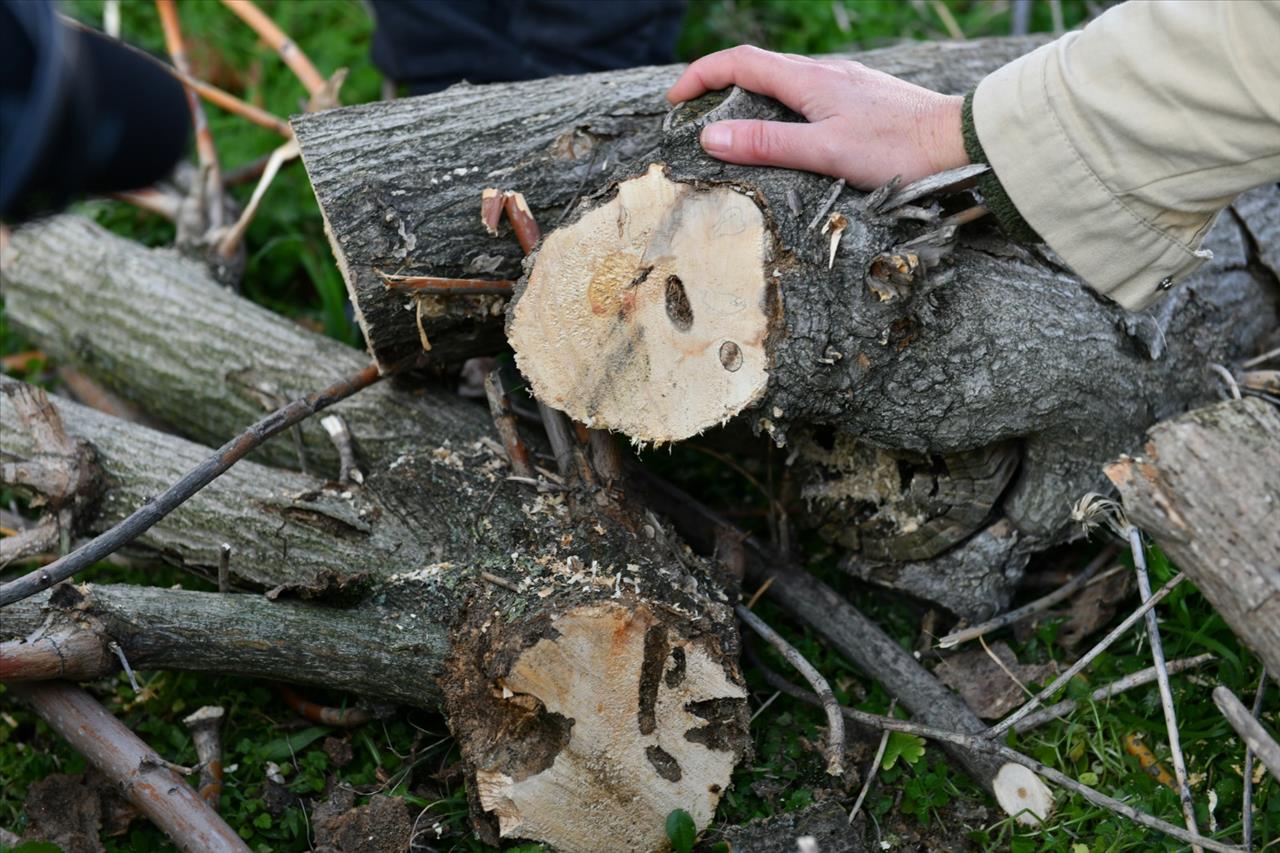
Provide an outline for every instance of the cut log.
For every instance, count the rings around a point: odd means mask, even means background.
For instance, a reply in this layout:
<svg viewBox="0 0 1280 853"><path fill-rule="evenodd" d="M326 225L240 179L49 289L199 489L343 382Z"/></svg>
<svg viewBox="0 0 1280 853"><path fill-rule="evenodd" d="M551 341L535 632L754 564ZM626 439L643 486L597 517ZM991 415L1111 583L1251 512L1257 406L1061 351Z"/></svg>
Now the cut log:
<svg viewBox="0 0 1280 853"><path fill-rule="evenodd" d="M877 455L898 487L871 481L862 494L821 489L846 466L809 465L815 509L831 530L863 534L862 551L850 570L931 598L970 618L984 615L981 606L948 593L953 574L979 576L970 588L986 588L993 609L1003 605L1030 552L1069 538L1071 501L1102 486L1101 465L1137 444L1151 423L1212 399L1215 387L1206 366L1251 354L1277 323L1277 289L1236 215L1223 217L1207 242L1217 258L1147 313L1135 315L1105 301L1049 260L981 229L957 236L953 227L903 225L874 197L849 192L836 200L825 235L792 211L792 199L812 206L827 194L827 182L809 174L725 165L706 156L696 142L698 129L717 118L787 118L775 103L734 90L676 111L655 166L596 195L544 238L508 308L510 342L536 397L579 420L644 443L685 439L740 412L780 444L808 433L822 447ZM1271 186L1250 195L1280 205L1280 192ZM907 273L884 273L886 258L903 259ZM932 568L939 586L911 587Z"/></svg>
<svg viewBox="0 0 1280 853"><path fill-rule="evenodd" d="M1280 510L1280 415L1274 407L1252 397L1202 408L1154 427L1140 457L1122 459L1107 467L1107 475L1120 491L1126 513L1138 527L1155 539L1170 560L1194 582L1239 637L1262 660L1272 677L1280 677Z"/></svg>
<svg viewBox="0 0 1280 853"><path fill-rule="evenodd" d="M48 625L35 608L5 610L5 631L36 629L35 641L86 629L120 644L135 665L227 672L343 686L371 696L441 708L462 746L483 833L547 841L562 850L586 849L579 829L557 817L567 796L592 814L593 826L640 850L662 846L665 814L682 807L705 826L747 745L745 692L737 662L737 631L720 580L695 558L687 556L607 491L540 492L506 480L507 470L486 409L442 394L386 386L338 405L362 458L364 485L346 485L244 461L146 533L137 546L209 577L216 571L220 544L232 544L231 578L238 587L275 593L276 602L256 596L90 587L73 599L51 599ZM206 275L165 252L144 250L76 220L54 220L13 234L14 264L23 282L7 292L24 317L50 331L50 345L118 368L144 409L160 409L193 433L221 442L259 414L235 371L219 370L218 357L289 382L286 394L308 389L362 361L362 355L210 286ZM105 485L88 532L109 526L209 451L195 445L58 400L56 406L69 435L94 446ZM42 300L27 277L45 264L60 232L100 259L104 249L134 276L107 271L110 310L172 318L173 331L130 320L143 342L165 341L163 354L119 341L100 351L75 331L85 319ZM0 453L23 459L36 444L7 405L1 412ZM316 424L315 456L336 476L338 456ZM278 457L297 463L287 444Z"/></svg>
<svg viewBox="0 0 1280 853"><path fill-rule="evenodd" d="M504 300L482 296L417 298L388 289L379 272L461 278L516 279L524 254L506 227L492 237L481 221L481 192L488 187L521 191L544 229L553 225L578 197L616 179L643 171L661 141L663 118L669 107L663 97L682 67L664 66L486 86L459 85L433 95L375 103L293 117L293 125L311 181L324 212L328 233L371 352L385 366L429 343L434 357L445 362L489 350L501 343L501 330L495 322ZM1045 36L1012 39L982 39L960 43L916 42L855 55L863 63L940 91L962 94L993 69L1041 44Z"/></svg>

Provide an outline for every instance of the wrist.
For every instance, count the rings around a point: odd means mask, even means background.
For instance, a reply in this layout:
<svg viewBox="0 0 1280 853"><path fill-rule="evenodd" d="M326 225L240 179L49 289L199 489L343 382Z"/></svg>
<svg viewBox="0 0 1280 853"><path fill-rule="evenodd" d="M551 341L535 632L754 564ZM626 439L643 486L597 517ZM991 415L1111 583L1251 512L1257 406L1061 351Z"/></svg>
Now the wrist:
<svg viewBox="0 0 1280 853"><path fill-rule="evenodd" d="M966 149L962 117L965 100L963 96L946 96L938 95L929 106L928 116L924 123L926 131L923 139L924 153L932 174L968 165L972 162Z"/></svg>

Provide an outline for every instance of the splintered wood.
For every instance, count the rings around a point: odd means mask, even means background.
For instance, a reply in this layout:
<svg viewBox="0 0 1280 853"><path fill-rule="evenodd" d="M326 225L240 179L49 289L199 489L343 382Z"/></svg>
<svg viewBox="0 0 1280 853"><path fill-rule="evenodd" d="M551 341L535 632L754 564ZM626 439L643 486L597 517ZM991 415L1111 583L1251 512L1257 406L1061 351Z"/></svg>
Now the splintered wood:
<svg viewBox="0 0 1280 853"><path fill-rule="evenodd" d="M546 768L518 779L500 771L477 766L476 779L481 806L498 817L501 835L547 841L560 851L653 850L665 847L665 817L676 808L688 810L699 830L709 823L736 762L736 752L724 743L738 737L719 724L716 707L746 701L745 689L727 676L722 655L704 641L686 640L669 631L648 609L598 603L574 609L554 622L554 638L543 638L522 654L502 684L504 699L572 723L564 743ZM641 675L637 696L636 673Z"/></svg>
<svg viewBox="0 0 1280 853"><path fill-rule="evenodd" d="M765 343L771 323L770 281L765 270L766 230L762 212L751 198L728 187L697 187L671 181L656 164L643 175L619 184L616 195L571 225L551 232L542 243L524 291L515 307L508 331L518 364L539 399L591 427L620 431L638 441L662 443L684 439L725 421L758 399L766 389L768 361Z"/></svg>

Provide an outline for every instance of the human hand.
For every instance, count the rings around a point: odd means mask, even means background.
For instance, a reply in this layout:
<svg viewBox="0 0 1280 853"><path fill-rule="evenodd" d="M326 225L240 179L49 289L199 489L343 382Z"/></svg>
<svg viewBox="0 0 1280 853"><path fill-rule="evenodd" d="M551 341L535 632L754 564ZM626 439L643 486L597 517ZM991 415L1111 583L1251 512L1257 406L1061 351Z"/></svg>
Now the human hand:
<svg viewBox="0 0 1280 853"><path fill-rule="evenodd" d="M732 85L774 98L805 117L809 123L732 120L716 122L703 129L700 142L708 154L732 163L800 169L844 178L852 186L867 191L899 176L906 182L970 163L964 148L961 121L963 97L942 95L848 60L821 60L775 53L745 45L713 53L692 63L666 95L675 104Z"/></svg>

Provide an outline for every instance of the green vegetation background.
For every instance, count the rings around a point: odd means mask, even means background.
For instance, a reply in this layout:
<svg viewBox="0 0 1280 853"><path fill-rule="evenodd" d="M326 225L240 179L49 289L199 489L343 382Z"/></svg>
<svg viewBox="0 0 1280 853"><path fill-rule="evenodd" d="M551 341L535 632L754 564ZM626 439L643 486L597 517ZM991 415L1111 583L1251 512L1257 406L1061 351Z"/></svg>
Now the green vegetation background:
<svg viewBox="0 0 1280 853"><path fill-rule="evenodd" d="M196 756L181 718L204 703L224 705L227 779L221 810L257 852L309 850L313 837L303 802L334 783L402 797L414 808L423 849L482 850L469 834L465 793L453 768L457 756L441 719L431 714L404 711L351 732L316 727L295 717L268 683L172 673L142 673L139 695L122 675L94 688L127 724L172 761L194 764ZM1044 829L1015 828L973 785L947 765L936 747L898 739L866 807L880 838L898 850L929 837L942 846L1089 853L1178 849L1177 845L1059 792L1059 811ZM846 52L915 39L1008 34L1011 4L996 0L692 0L679 46L684 59L742 42L798 53ZM1218 659L1197 678L1176 678L1175 694L1202 830L1215 826L1224 837L1239 838L1242 747L1208 699L1212 683L1223 682L1248 701L1261 669L1197 592L1184 584L1161 609L1168 657L1214 652ZM247 236L246 296L349 343L359 343L305 174L294 166L278 176ZM1100 705L1087 703L1066 721L1008 741L1041 760L1172 823L1182 823L1174 794L1153 781L1122 748L1125 734L1143 733L1167 761L1157 690L1152 686ZM778 697L752 722L756 759L738 772L717 816L717 827L784 812L833 796L847 803L857 789L832 791L813 745L822 739L820 712ZM197 74L284 117L298 111L303 90L270 51L216 1L185 0L179 9ZM262 6L326 73L348 67L343 103L371 101L380 94L381 77L367 60L372 24L357 0L263 0ZM25 787L49 774L81 772L86 763L32 715L0 694L0 827L22 832ZM877 712L889 705L884 692L769 605L766 597L759 610L831 678L841 700ZM913 605L850 585L831 570L833 555L816 546L812 565L910 648L922 613ZM224 169L255 160L278 143L274 136L213 108L207 108ZM168 224L121 204L92 200L81 211L150 246L173 240ZM1073 696L1150 664L1141 633L1134 632L1069 687ZM709 489L741 507L745 483L734 473L687 452L670 469L694 472L704 493ZM122 2L122 36L154 52L163 54L163 41L151 2ZM1280 789L1266 777L1258 788L1255 836L1261 848L1280 837ZM202 587L202 582L171 570L129 571L102 565L91 580ZM1053 640L1060 624L1052 621L1013 647L1023 663L1062 658ZM144 851L173 849L144 819L122 836L105 840L109 851ZM283 807L268 796L268 764L276 765L294 799ZM68 11L92 25L101 24L102 0L71 0ZM1078 24L1100 4L1065 0L1058 7L1067 27ZM327 736L345 740L355 752L351 762L338 769L323 746ZM1031 30L1048 30L1054 22L1053 3L1034 0ZM0 356L30 346L8 330L0 310ZM1157 552L1152 554L1154 582L1164 582L1174 572ZM1059 564L1083 565L1087 552L1056 556ZM753 680L754 708L773 695ZM310 698L341 705L345 698L310 690ZM1272 686L1267 705L1274 728L1278 694ZM46 365L36 363L27 375L39 379Z"/></svg>

